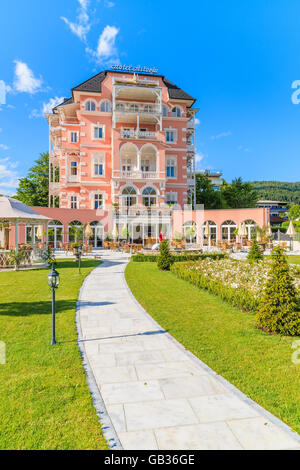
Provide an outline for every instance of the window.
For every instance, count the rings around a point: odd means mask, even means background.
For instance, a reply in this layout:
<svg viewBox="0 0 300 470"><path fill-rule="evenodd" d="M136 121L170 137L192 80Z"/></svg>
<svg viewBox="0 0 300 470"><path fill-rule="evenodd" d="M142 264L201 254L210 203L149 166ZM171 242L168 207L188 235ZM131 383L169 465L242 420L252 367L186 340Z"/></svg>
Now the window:
<svg viewBox="0 0 300 470"><path fill-rule="evenodd" d="M166 142L170 142L172 143L176 142L176 131L174 130L166 130Z"/></svg>
<svg viewBox="0 0 300 470"><path fill-rule="evenodd" d="M167 117L168 115L168 107L165 105L163 105L162 109L162 113L163 117Z"/></svg>
<svg viewBox="0 0 300 470"><path fill-rule="evenodd" d="M128 171L129 173L131 170L131 159L123 159L122 162L122 171L124 172Z"/></svg>
<svg viewBox="0 0 300 470"><path fill-rule="evenodd" d="M83 224L79 221L77 220L71 221L68 227L68 234L69 242L82 242L84 239L84 228Z"/></svg>
<svg viewBox="0 0 300 470"><path fill-rule="evenodd" d="M168 178L175 178L176 176L176 159L174 158L169 158L171 159L167 159L166 172L167 179Z"/></svg>
<svg viewBox="0 0 300 470"><path fill-rule="evenodd" d="M148 104L144 106L144 112L147 113L153 113L153 111L154 109L152 105L148 105Z"/></svg>
<svg viewBox="0 0 300 470"><path fill-rule="evenodd" d="M157 199L156 195L156 191L152 188L150 187L143 189L143 204L148 207L156 204L156 199Z"/></svg>
<svg viewBox="0 0 300 470"><path fill-rule="evenodd" d="M111 103L108 101L102 101L100 105L100 111L103 112L111 112Z"/></svg>
<svg viewBox="0 0 300 470"><path fill-rule="evenodd" d="M150 170L150 161L148 160L142 160L141 164L142 162L141 170L144 172L149 172Z"/></svg>
<svg viewBox="0 0 300 470"><path fill-rule="evenodd" d="M71 143L77 143L78 141L78 133L76 132L71 132L70 137Z"/></svg>
<svg viewBox="0 0 300 470"><path fill-rule="evenodd" d="M173 192L170 192L166 193L166 203L169 204L176 204L177 202L177 193Z"/></svg>
<svg viewBox="0 0 300 470"><path fill-rule="evenodd" d="M77 174L77 163L78 162L75 161L71 162L71 174L72 176L76 176Z"/></svg>
<svg viewBox="0 0 300 470"><path fill-rule="evenodd" d="M221 232L222 240L230 242L232 240L234 241L236 238L235 232L237 228L237 226L235 222L231 220L226 220L221 226Z"/></svg>
<svg viewBox="0 0 300 470"><path fill-rule="evenodd" d="M119 111L124 111L125 109L125 105L122 103L117 103L116 106L116 110Z"/></svg>
<svg viewBox="0 0 300 470"><path fill-rule="evenodd" d="M96 106L95 102L91 101L87 101L85 104L85 110L88 111L96 111Z"/></svg>
<svg viewBox="0 0 300 470"><path fill-rule="evenodd" d="M136 190L132 187L126 187L128 188L124 188L124 189L122 192L123 205L126 206L126 207L135 205L137 201L136 192Z"/></svg>
<svg viewBox="0 0 300 470"><path fill-rule="evenodd" d="M95 126L94 129L94 136L93 134L94 139L103 139L104 137L104 131L102 126Z"/></svg>
<svg viewBox="0 0 300 470"><path fill-rule="evenodd" d="M77 196L71 196L70 203L71 209L77 209Z"/></svg>
<svg viewBox="0 0 300 470"><path fill-rule="evenodd" d="M131 112L138 112L139 110L139 106L136 104L131 104L129 109L130 109Z"/></svg>
<svg viewBox="0 0 300 470"><path fill-rule="evenodd" d="M172 110L172 117L181 117L181 109L178 107L173 107Z"/></svg>
<svg viewBox="0 0 300 470"><path fill-rule="evenodd" d="M94 209L104 208L103 207L103 195L101 194L95 194L94 197Z"/></svg>

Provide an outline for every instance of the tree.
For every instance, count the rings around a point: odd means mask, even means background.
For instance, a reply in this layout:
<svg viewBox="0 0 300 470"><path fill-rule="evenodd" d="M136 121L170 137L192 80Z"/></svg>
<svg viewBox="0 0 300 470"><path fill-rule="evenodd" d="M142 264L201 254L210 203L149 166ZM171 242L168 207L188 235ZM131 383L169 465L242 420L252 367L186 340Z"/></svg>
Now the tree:
<svg viewBox="0 0 300 470"><path fill-rule="evenodd" d="M253 237L252 244L249 252L247 258L250 263L252 263L260 261L263 257L257 242L256 237Z"/></svg>
<svg viewBox="0 0 300 470"><path fill-rule="evenodd" d="M252 184L247 182L243 182L240 177L234 179L231 184L232 185L225 183L221 188L222 195L226 202L228 208L252 208L256 207L258 197L257 193L253 188Z"/></svg>
<svg viewBox="0 0 300 470"><path fill-rule="evenodd" d="M169 249L169 245L168 240L163 240L160 244L160 253L157 260L158 268L161 270L170 270L170 267L172 263L172 256Z"/></svg>
<svg viewBox="0 0 300 470"><path fill-rule="evenodd" d="M21 178L19 180L19 186L15 198L19 200L27 205L34 206L48 206L48 202L49 174L49 154L45 152L46 153L41 153L39 158L35 162L34 166L31 167L28 173L27 177Z"/></svg>
<svg viewBox="0 0 300 470"><path fill-rule="evenodd" d="M296 204L294 206L293 204L289 210L289 219L293 221L293 220L300 219L300 205Z"/></svg>
<svg viewBox="0 0 300 470"><path fill-rule="evenodd" d="M285 335L300 335L300 313L298 296L289 271L289 266L282 248L274 248L272 255L273 262L270 271L269 277L259 303L256 319L258 327L265 331L279 333Z"/></svg>
<svg viewBox="0 0 300 470"><path fill-rule="evenodd" d="M207 175L197 174L196 177L196 204L203 204L205 209L220 209L224 207L224 202L222 198L222 194L219 190L215 190L210 180Z"/></svg>

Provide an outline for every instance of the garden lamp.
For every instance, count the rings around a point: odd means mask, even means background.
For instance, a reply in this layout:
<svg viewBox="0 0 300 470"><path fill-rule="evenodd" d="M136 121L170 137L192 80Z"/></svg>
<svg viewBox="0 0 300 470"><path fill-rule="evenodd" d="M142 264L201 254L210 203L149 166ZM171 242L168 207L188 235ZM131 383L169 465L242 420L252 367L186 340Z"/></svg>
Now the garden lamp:
<svg viewBox="0 0 300 470"><path fill-rule="evenodd" d="M60 281L60 277L58 272L54 269L54 264L52 264L52 270L49 272L47 280L49 288L52 290L52 338L51 345L55 345L56 344L55 337L55 289L57 289L59 285Z"/></svg>

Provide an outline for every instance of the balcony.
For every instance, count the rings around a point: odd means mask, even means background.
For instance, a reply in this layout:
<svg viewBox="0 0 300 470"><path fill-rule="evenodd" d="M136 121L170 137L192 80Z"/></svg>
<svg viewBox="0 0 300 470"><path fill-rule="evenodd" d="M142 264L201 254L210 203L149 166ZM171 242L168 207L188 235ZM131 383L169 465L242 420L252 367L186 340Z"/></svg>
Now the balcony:
<svg viewBox="0 0 300 470"><path fill-rule="evenodd" d="M159 176L158 172L154 171L142 171L135 170L131 171L121 171L120 174L120 178L133 179L143 179L141 180L148 179L157 179L160 177Z"/></svg>
<svg viewBox="0 0 300 470"><path fill-rule="evenodd" d="M154 103L147 103L131 102L127 102L123 101L121 102L117 102L114 109L114 112L120 114L161 114L161 107L158 105Z"/></svg>
<svg viewBox="0 0 300 470"><path fill-rule="evenodd" d="M69 177L68 175L67 182L70 183L80 183L80 180L78 175L70 175Z"/></svg>
<svg viewBox="0 0 300 470"><path fill-rule="evenodd" d="M121 133L121 137L125 139L129 139L133 138L140 139L151 139L149 140L157 139L157 132L146 131L126 130L122 130Z"/></svg>

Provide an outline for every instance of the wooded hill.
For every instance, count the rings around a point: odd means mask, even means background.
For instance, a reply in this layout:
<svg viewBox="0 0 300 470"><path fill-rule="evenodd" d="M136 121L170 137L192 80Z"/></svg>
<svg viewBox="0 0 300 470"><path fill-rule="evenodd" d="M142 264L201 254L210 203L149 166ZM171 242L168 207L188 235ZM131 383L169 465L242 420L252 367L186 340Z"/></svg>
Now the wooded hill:
<svg viewBox="0 0 300 470"><path fill-rule="evenodd" d="M256 181L251 183L259 195L259 199L268 200L273 200L284 201L296 204L300 204L300 182L291 183L287 182L271 181Z"/></svg>

